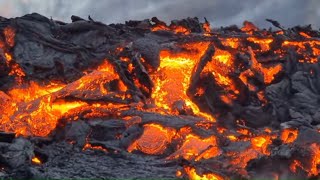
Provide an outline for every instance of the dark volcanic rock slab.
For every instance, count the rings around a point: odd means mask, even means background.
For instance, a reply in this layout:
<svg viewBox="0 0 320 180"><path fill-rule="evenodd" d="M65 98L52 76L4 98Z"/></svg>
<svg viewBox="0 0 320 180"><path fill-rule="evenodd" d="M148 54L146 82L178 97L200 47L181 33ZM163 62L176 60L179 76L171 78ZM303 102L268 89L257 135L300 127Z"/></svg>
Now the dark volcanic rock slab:
<svg viewBox="0 0 320 180"><path fill-rule="evenodd" d="M64 143L58 143L46 147L47 152L52 152L51 157L48 162L42 165L33 165L32 168L26 168L24 174L27 174L29 178L35 179L40 178L50 178L59 179L70 178L74 179L85 178L95 178L108 179L112 178L119 179L155 178L175 178L176 169L178 168L176 164L165 161L166 160L150 156L130 154L123 152L119 152L115 154L102 151L92 150L79 151ZM21 178L21 172L18 174L11 174L11 177Z"/></svg>

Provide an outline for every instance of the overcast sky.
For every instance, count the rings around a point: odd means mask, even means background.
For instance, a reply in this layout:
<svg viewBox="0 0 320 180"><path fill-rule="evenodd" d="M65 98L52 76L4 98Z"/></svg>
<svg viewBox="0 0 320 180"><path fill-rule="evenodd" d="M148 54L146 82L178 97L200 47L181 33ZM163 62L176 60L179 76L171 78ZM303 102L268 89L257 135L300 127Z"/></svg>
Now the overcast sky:
<svg viewBox="0 0 320 180"><path fill-rule="evenodd" d="M46 16L65 21L70 23L70 15L77 15L86 18L89 14L93 19L101 21L108 24L113 23L123 23L127 20L140 20L157 16L158 18L168 22L171 20L197 16L201 19L205 16L210 21L213 27L225 26L234 24L241 25L244 20L248 20L253 22L260 27L267 27L271 26L264 19L271 18L279 21L283 26L288 27L296 25L301 25L312 24L319 29L320 25L320 0L0 0L0 16L9 17L21 16L28 13L36 12Z"/></svg>

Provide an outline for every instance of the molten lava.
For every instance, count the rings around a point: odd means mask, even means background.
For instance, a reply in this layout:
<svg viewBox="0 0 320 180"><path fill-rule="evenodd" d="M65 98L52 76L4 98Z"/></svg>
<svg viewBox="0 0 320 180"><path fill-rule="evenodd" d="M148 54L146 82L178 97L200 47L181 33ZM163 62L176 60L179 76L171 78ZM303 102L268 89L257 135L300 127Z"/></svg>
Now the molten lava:
<svg viewBox="0 0 320 180"><path fill-rule="evenodd" d="M130 147L128 149L129 152L132 152L134 150L139 150L144 153L152 155L158 155L164 153L167 147L171 142L171 141L175 134L176 133L174 129L169 128L165 128L160 125L156 124L148 124L144 125L144 131L142 135L136 142L132 143Z"/></svg>
<svg viewBox="0 0 320 180"><path fill-rule="evenodd" d="M3 49L4 65L10 69L8 76L16 78L13 85L0 91L0 130L8 132L14 132L18 136L49 136L58 127L60 121L75 121L79 119L109 118L122 119L128 128L141 122L142 133L124 149L131 153L139 152L144 154L156 156L164 155L167 161L182 159L194 163L213 159L226 158L230 161L225 166L232 166L239 170L241 175L247 176L246 166L252 161L259 157L272 155L270 149L279 138L282 144L289 147L293 146L299 135L299 128L288 128L281 131L275 131L270 127L259 128L252 130L246 126L246 119L226 118L231 126L220 127L218 123L223 121L220 117L228 117L229 112L235 112L239 116L246 113L251 114L247 111L242 111L241 106L252 100L253 104L267 109L269 100L264 93L267 86L275 82L285 68L283 64L278 62L264 63L271 60L263 57L267 54L278 55L285 58L286 52L295 48L299 58L299 63L316 64L320 55L320 41L312 39L310 35L302 32L298 33L305 39L300 41L296 40L285 40L279 43L279 49L272 48L276 38L270 35L261 36L254 33L260 30L249 22L245 22L240 32L243 37L237 36L226 37L213 34L208 22L202 25L204 39L187 42L182 41L173 43L176 48L168 48L168 44L160 50L160 62L159 67L152 69L145 58L138 58L139 63L133 63L132 58L120 54L128 48L119 47L115 50L118 60L110 59L104 59L99 66L83 71L83 76L72 82L65 82L30 80L17 62L9 49L15 46L15 30L9 27L4 29L5 42L0 42L0 48ZM298 159L291 159L289 169L295 174L300 168L308 172L308 177L319 175L320 155L320 144L314 143L308 147L310 151L309 166ZM183 171L177 171L177 177L185 174L191 179L212 179L221 180L226 178L216 173L209 171L198 172L196 167L185 165ZM170 31L178 37L195 38L191 30L184 26L159 23L153 25L150 31ZM133 121L134 117L130 115L124 115L131 111L137 112L161 114L164 118L144 120L142 114L138 122ZM199 64L204 65L198 75L200 80L196 83L195 94L188 94L192 78ZM142 89L147 89L138 75L148 74L152 83L150 97ZM202 64L201 59L206 53L212 41L214 46L214 55L206 62ZM82 150L92 149L108 152L106 148L86 142ZM187 119L194 123L182 126L180 122L174 123L167 120L169 118ZM246 146L236 149L226 147L243 141ZM39 158L35 157L31 160L35 164L43 164ZM215 102L209 102L211 97L216 94ZM164 124L156 123L151 120L163 120ZM284 32L280 31L275 35L282 36ZM219 106L213 106L216 102ZM122 75L121 70L125 71Z"/></svg>
<svg viewBox="0 0 320 180"><path fill-rule="evenodd" d="M199 159L205 158L203 159L208 159L215 156L219 154L219 150L217 146L216 138L214 136L203 139L197 136L192 134L189 134L185 137L184 142L180 148L174 153L170 156L168 157L169 159L176 158L180 157L180 156L186 159L190 159L194 158Z"/></svg>
<svg viewBox="0 0 320 180"><path fill-rule="evenodd" d="M192 110L195 114L209 119L210 120L214 121L213 117L201 111L190 99L187 95L187 90L189 86L191 76L193 69L197 62L203 54L207 47L209 43L199 43L195 44L187 44L183 47L193 50L195 49L196 53L188 54L190 53L183 53L173 54L167 51L162 51L160 55L160 66L157 71L152 77L155 84L154 93L153 91L152 97L155 101L155 104L159 107L169 110L169 112L173 113L172 107L174 103L180 100L184 100L185 105Z"/></svg>
<svg viewBox="0 0 320 180"><path fill-rule="evenodd" d="M281 140L285 143L293 143L296 139L298 135L299 131L296 129L287 129L283 130L283 131L281 135Z"/></svg>
<svg viewBox="0 0 320 180"><path fill-rule="evenodd" d="M184 168L186 172L191 180L222 180L226 179L218 175L213 173L209 173L200 175L198 175L195 168L190 167L186 167Z"/></svg>
<svg viewBox="0 0 320 180"><path fill-rule="evenodd" d="M37 157L33 157L32 159L32 163L37 164L41 164L41 160Z"/></svg>

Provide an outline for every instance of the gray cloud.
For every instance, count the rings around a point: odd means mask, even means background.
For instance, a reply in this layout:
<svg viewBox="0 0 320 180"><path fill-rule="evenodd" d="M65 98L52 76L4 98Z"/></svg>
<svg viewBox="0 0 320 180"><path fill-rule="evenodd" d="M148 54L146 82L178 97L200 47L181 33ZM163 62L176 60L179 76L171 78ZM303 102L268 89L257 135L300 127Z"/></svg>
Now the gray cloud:
<svg viewBox="0 0 320 180"><path fill-rule="evenodd" d="M316 27L320 27L320 0L269 0L267 1L259 0L171 0L82 0L31 0L0 0L0 16L11 17L21 16L27 13L37 12L46 16L69 22L71 15L77 15L85 18L89 15L95 19L107 23L122 23L127 20L139 20L149 18L156 16L165 21L169 22L170 20L196 16L200 18L206 17L210 20L213 27L225 26L233 24L242 25L243 20L249 20L261 27L267 27L271 26L263 19L270 18L277 20L283 25L287 27L299 25L311 24Z"/></svg>

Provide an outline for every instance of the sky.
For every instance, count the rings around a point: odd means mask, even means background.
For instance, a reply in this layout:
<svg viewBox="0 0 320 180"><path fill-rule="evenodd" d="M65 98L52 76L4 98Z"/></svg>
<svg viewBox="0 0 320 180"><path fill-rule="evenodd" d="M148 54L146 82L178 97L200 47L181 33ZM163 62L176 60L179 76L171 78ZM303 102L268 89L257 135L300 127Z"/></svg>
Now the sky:
<svg viewBox="0 0 320 180"><path fill-rule="evenodd" d="M320 28L320 0L0 0L0 16L9 17L15 17L30 13L35 12L54 19L70 22L71 15L76 15L85 18L89 15L95 20L103 22L107 24L114 23L123 23L128 20L142 20L156 16L160 19L168 22L175 19L180 19L188 17L197 17L202 21L204 16L210 21L212 27L226 26L235 24L241 27L244 20L250 21L260 27L266 28L272 26L264 19L269 18L279 21L285 27L291 27L297 25L304 25L311 24L316 28Z"/></svg>

